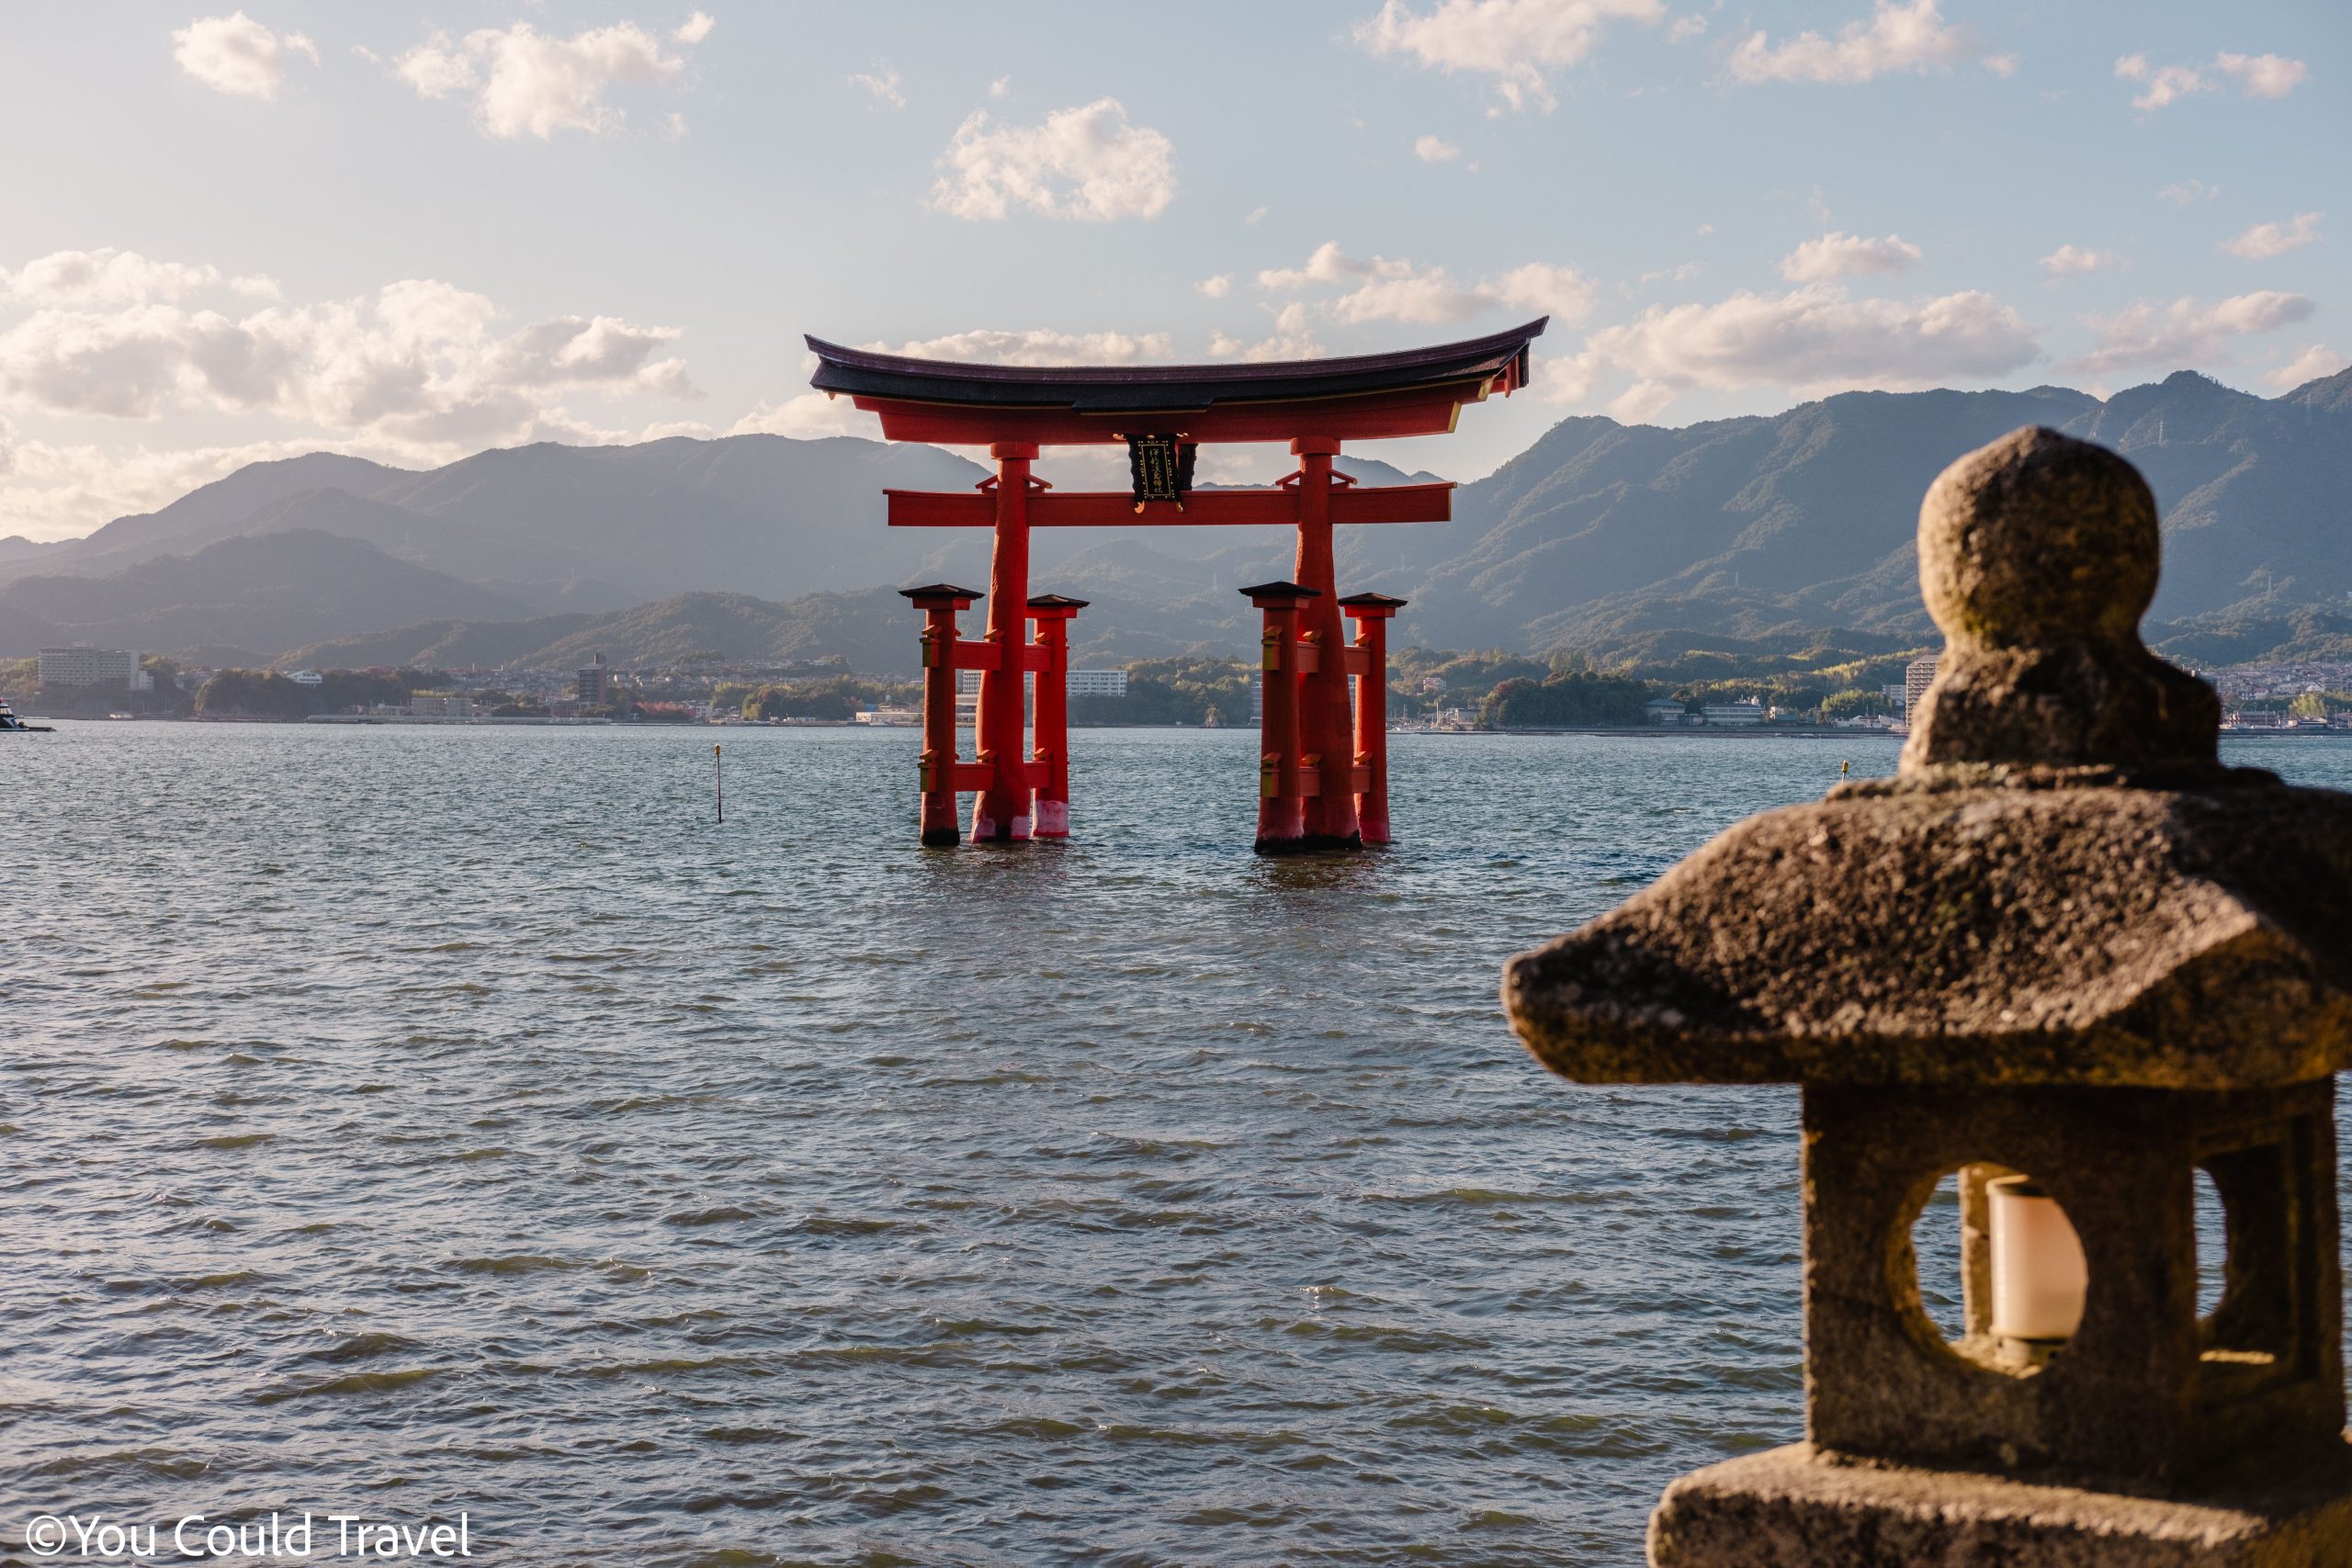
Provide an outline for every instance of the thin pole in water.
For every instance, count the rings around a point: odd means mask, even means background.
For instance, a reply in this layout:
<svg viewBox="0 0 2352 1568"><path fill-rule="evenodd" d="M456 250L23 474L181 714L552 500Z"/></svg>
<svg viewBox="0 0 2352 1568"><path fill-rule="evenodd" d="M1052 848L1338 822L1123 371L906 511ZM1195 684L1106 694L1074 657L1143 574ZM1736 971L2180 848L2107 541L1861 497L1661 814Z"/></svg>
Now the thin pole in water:
<svg viewBox="0 0 2352 1568"><path fill-rule="evenodd" d="M718 823L724 824L723 780L723 764L721 761L721 746L714 743L714 777L717 805L717 818Z"/></svg>

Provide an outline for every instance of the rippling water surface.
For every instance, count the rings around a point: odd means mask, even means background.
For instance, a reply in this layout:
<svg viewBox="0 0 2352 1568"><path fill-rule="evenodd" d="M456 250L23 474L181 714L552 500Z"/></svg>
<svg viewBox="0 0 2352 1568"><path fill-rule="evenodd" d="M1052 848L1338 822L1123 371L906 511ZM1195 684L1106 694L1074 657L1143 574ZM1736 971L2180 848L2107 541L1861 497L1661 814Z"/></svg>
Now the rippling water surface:
<svg viewBox="0 0 2352 1568"><path fill-rule="evenodd" d="M1645 1511L1677 1472L1796 1437L1801 1426L1796 1107L1792 1090L1578 1089L1548 1077L1512 1042L1494 1000L1500 961L1608 908L1739 816L1894 766L1886 739L1398 736L1396 849L1343 861L1262 862L1250 855L1254 736L1245 732L1083 732L1071 843L924 853L912 846L912 732L338 728L85 723L6 742L11 866L0 887L0 1204L8 1240L0 1311L0 1532L37 1506L141 1519L294 1509L471 1518L478 1556L514 1563L1638 1562ZM2321 739L2235 748L2300 782L2352 784L2352 748ZM728 821L711 822L711 739L727 743Z"/></svg>

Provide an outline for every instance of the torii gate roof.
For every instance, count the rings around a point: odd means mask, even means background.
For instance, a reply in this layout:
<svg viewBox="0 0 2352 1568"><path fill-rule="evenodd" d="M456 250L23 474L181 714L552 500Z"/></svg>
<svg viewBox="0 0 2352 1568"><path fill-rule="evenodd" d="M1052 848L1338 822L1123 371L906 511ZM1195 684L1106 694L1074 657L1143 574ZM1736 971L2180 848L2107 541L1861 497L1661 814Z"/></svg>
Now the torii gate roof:
<svg viewBox="0 0 2352 1568"><path fill-rule="evenodd" d="M1461 406L1528 384L1531 344L1548 325L1547 317L1501 333L1467 341L1375 355L1268 363L1184 366L1087 366L1040 367L939 361L846 347L809 336L807 344L820 361L810 384L880 416L887 438L961 444L1024 441L1046 445L1109 444L1130 434L1176 434L1193 441L1252 442L1312 437L1361 440L1451 432Z"/></svg>

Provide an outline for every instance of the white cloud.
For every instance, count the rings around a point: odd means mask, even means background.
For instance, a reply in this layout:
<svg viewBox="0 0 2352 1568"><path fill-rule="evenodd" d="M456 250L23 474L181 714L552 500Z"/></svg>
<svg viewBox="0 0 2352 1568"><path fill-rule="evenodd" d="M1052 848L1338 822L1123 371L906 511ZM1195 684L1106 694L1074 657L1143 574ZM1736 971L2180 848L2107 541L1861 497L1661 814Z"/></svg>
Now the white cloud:
<svg viewBox="0 0 2352 1568"><path fill-rule="evenodd" d="M1419 160L1427 164L1438 164L1460 158L1461 149L1433 134L1427 134L1417 139L1414 145L1415 153Z"/></svg>
<svg viewBox="0 0 2352 1568"><path fill-rule="evenodd" d="M894 344L877 341L862 346L871 350L916 357L1025 366L1097 365L1124 364L1168 357L1172 342L1167 333L1129 334L1116 332L1067 333L1042 328L1020 332L979 329Z"/></svg>
<svg viewBox="0 0 2352 1568"><path fill-rule="evenodd" d="M1804 283L1824 282L1843 276L1879 274L1898 274L1918 264L1923 255L1919 248L1894 235L1872 239L1838 231L1802 243L1779 264L1781 276L1791 281Z"/></svg>
<svg viewBox="0 0 2352 1568"><path fill-rule="evenodd" d="M1401 0L1386 0L1379 13L1356 27L1356 41L1375 54L1403 53L1426 67L1490 75L1500 96L1515 110L1533 103L1548 110L1555 103L1546 73L1577 64L1590 54L1611 22L1656 25L1668 15L1664 0L1442 0L1425 15Z"/></svg>
<svg viewBox="0 0 2352 1568"><path fill-rule="evenodd" d="M2310 75L2306 63L2275 54L2250 56L2222 51L2206 65L2154 65L2144 52L2129 53L2116 60L2114 76L2142 85L2143 90L2131 100L2134 108L2151 113L2190 96L2217 91L2223 78L2235 82L2245 96L2272 99L2283 98Z"/></svg>
<svg viewBox="0 0 2352 1568"><path fill-rule="evenodd" d="M2124 259L2115 253L2082 248L2067 243L2040 260L2039 265L2047 277L2053 278L2076 276L2121 266Z"/></svg>
<svg viewBox="0 0 2352 1568"><path fill-rule="evenodd" d="M1001 99L1007 96L1011 90L1012 78L1009 73L993 79L989 85L989 96L993 98Z"/></svg>
<svg viewBox="0 0 2352 1568"><path fill-rule="evenodd" d="M1525 264L1498 279L1473 285L1457 283L1443 266L1421 267L1408 260L1374 256L1367 260L1346 255L1334 241L1319 246L1301 267L1261 270L1256 281L1268 292L1292 292L1322 288L1346 290L1320 304L1321 312L1339 323L1358 324L1382 320L1430 325L1459 321L1507 305L1541 310L1575 321L1589 312L1598 290L1575 268L1540 264Z"/></svg>
<svg viewBox="0 0 2352 1568"><path fill-rule="evenodd" d="M2200 200L2210 201L2218 197L2222 191L2220 186L2209 186L2199 180L2191 179L2162 187L2157 193L2159 197L2181 207L2186 207Z"/></svg>
<svg viewBox="0 0 2352 1568"><path fill-rule="evenodd" d="M854 73L848 78L851 83L865 88L879 101L894 108L905 108L906 100L900 89L900 77L898 70L881 65L876 73Z"/></svg>
<svg viewBox="0 0 2352 1568"><path fill-rule="evenodd" d="M938 164L947 172L933 186L932 206L967 220L1001 220L1019 208L1049 217L1091 221L1157 217L1173 199L1176 187L1170 141L1156 130L1132 125L1121 102L1106 96L1089 105L1057 111L1035 127L991 126L986 111L977 111L961 125Z"/></svg>
<svg viewBox="0 0 2352 1568"><path fill-rule="evenodd" d="M1631 405L1645 418L1656 415L1671 395L1696 389L1725 390L1756 386L1782 386L1800 392L1858 388L1910 389L2001 377L2031 362L2040 353L2035 334L2013 310L1985 293L1972 291L1909 301L1852 299L1836 284L1812 284L1778 296L1740 292L1718 303L1649 308L1634 321L1592 333L1580 357L1586 377L1613 368L1634 381Z"/></svg>
<svg viewBox="0 0 2352 1568"><path fill-rule="evenodd" d="M1195 287L1197 291L1206 298L1219 299L1226 298L1229 292L1232 281L1232 274L1219 274L1199 282Z"/></svg>
<svg viewBox="0 0 2352 1568"><path fill-rule="evenodd" d="M1245 344L1220 332L1213 333L1210 351L1217 357L1237 356L1252 363L1320 357L1329 351L1314 337L1303 302L1292 301L1276 313L1272 334L1253 344Z"/></svg>
<svg viewBox="0 0 2352 1568"><path fill-rule="evenodd" d="M107 309L40 308L0 333L0 396L20 407L69 415L149 420L176 408L266 414L392 445L486 444L527 429L548 395L573 389L677 397L696 396L682 360L665 354L677 330L638 326L616 317L560 316L500 336L491 329L500 312L488 298L438 281L404 280L359 298L291 308L270 306L242 318L150 300Z"/></svg>
<svg viewBox="0 0 2352 1568"><path fill-rule="evenodd" d="M2232 254L2247 259L2268 259L2312 244L2317 241L2316 225L2323 215L2318 212L2308 212L2298 215L2288 224L2272 222L2257 224L2233 239L2222 243L2219 248Z"/></svg>
<svg viewBox="0 0 2352 1568"><path fill-rule="evenodd" d="M1245 226L1255 227L1268 215L1270 209L1262 204L1250 210L1243 220Z"/></svg>
<svg viewBox="0 0 2352 1568"><path fill-rule="evenodd" d="M38 305L102 306L155 299L174 301L222 283L217 267L152 260L139 254L107 247L91 251L63 251L29 261L13 273L0 267L0 295ZM232 279L228 287L251 294L274 297L277 285L266 277L252 276Z"/></svg>
<svg viewBox="0 0 2352 1568"><path fill-rule="evenodd" d="M2195 362L2209 364L2226 361L2231 338L2269 332L2312 316L2316 306L2307 296L2262 290L2224 299L2206 308L2186 297L2163 307L2138 300L2112 317L2088 319L2098 333L2095 349L2074 363L2074 367L2094 373L2137 367L2188 367Z"/></svg>
<svg viewBox="0 0 2352 1568"><path fill-rule="evenodd" d="M1871 19L1848 23L1834 40L1808 30L1774 48L1761 30L1745 38L1729 57L1730 74L1748 84L1772 81L1860 84L1884 74L1905 72L1919 73L1948 65L1969 51L1972 40L1966 28L1946 25L1939 15L1938 0L1913 0L1908 6L1894 0L1874 0Z"/></svg>
<svg viewBox="0 0 2352 1568"><path fill-rule="evenodd" d="M1709 24L1704 14L1691 13L1677 18L1668 29L1668 42L1678 44L1696 39L1706 33Z"/></svg>
<svg viewBox="0 0 2352 1568"><path fill-rule="evenodd" d="M2270 53L2252 57L2224 51L2217 55L2214 63L2219 70L2237 82L2245 96L2271 99L2285 98L2309 76L2308 66L2302 62Z"/></svg>
<svg viewBox="0 0 2352 1568"><path fill-rule="evenodd" d="M849 398L833 398L811 390L774 404L762 402L729 427L729 434L772 434L802 440L843 435L880 439L879 417L857 410Z"/></svg>
<svg viewBox="0 0 2352 1568"><path fill-rule="evenodd" d="M2352 366L2352 358L2315 344L2307 346L2293 360L2262 376L2263 382L2282 391L2290 391L2312 380L2331 377Z"/></svg>
<svg viewBox="0 0 2352 1568"><path fill-rule="evenodd" d="M1598 299L1598 289L1593 281L1573 267L1532 262L1506 273L1492 286L1501 301L1516 308L1539 311L1564 324L1578 323L1589 316Z"/></svg>
<svg viewBox="0 0 2352 1568"><path fill-rule="evenodd" d="M1645 285L1663 281L1690 281L1702 276L1704 270L1702 263L1690 261L1667 268L1657 269L1640 275L1638 281Z"/></svg>
<svg viewBox="0 0 2352 1568"><path fill-rule="evenodd" d="M688 20L673 30L672 37L674 41L690 46L701 43L708 37L715 26L715 19L707 13L696 11L691 15Z"/></svg>
<svg viewBox="0 0 2352 1568"><path fill-rule="evenodd" d="M271 99L283 82L291 58L300 54L316 66L320 60L313 41L300 33L277 34L240 10L227 17L202 17L174 32L174 58L185 73L208 87L225 94Z"/></svg>
<svg viewBox="0 0 2352 1568"><path fill-rule="evenodd" d="M473 91L475 122L485 134L504 140L532 135L546 141L565 129L600 134L618 130L626 114L604 101L617 85L663 84L674 82L685 69L684 57L666 52L662 39L632 21L582 31L568 39L540 33L526 22L506 28L478 29L458 43L438 31L398 58L393 73L424 96L436 99ZM709 17L698 13L672 37L689 45L709 35Z"/></svg>
<svg viewBox="0 0 2352 1568"><path fill-rule="evenodd" d="M1978 62L1989 73L2005 80L2015 77L2019 62L2018 55L2012 53L1989 54L1982 57Z"/></svg>
<svg viewBox="0 0 2352 1568"><path fill-rule="evenodd" d="M96 446L11 438L8 422L0 418L0 535L19 534L39 541L80 536L117 516L151 512L249 463L287 458L324 448L397 461L401 454L345 441L314 437L159 450L138 445L127 451L111 451Z"/></svg>

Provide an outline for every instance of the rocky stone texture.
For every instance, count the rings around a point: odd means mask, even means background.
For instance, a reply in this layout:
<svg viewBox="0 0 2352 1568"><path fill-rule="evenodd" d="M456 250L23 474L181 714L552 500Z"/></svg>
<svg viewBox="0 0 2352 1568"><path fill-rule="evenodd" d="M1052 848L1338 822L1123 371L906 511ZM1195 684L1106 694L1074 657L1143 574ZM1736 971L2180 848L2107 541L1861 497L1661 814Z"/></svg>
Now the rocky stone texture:
<svg viewBox="0 0 2352 1568"><path fill-rule="evenodd" d="M2208 789L1967 787L1844 793L1822 803L1768 813L1736 826L1608 916L1507 965L1503 998L1519 1035L1552 1069L1577 1081L2113 1085L2194 1089L2292 1083L2352 1066L2352 795L2285 787L2256 779Z"/></svg>
<svg viewBox="0 0 2352 1568"><path fill-rule="evenodd" d="M1807 1427L1814 1443L1708 1469L1675 1483L1652 1521L1651 1559L1661 1568L2352 1568L2352 1466L2346 1450L2331 1074L2352 1066L2352 797L2218 764L2218 705L2209 689L2147 653L2135 629L2156 585L2156 511L2140 476L2114 454L2030 428L1961 458L1930 487L1918 528L1923 591L1949 645L1895 777L1740 823L1613 912L1506 967L1504 999L1519 1035L1553 1070L1585 1082L1799 1080L1804 1087ZM1990 1334L1984 1183L2001 1169L2030 1175L2070 1217L2087 1269L2081 1324L2063 1342L1998 1342ZM1911 1229L1941 1175L1962 1177L1967 1335L1948 1344L1921 1308ZM2209 1172L2228 1213L2224 1292L2213 1314L2197 1316L2193 1179ZM2229 1493L2218 1478L2251 1472L2270 1488Z"/></svg>
<svg viewBox="0 0 2352 1568"><path fill-rule="evenodd" d="M2149 655L2134 629L2154 591L2158 538L2154 503L2137 472L2113 453L2031 427L1962 458L1937 479L1922 507L1919 537L1925 595L1950 643L1895 780L1842 788L1820 804L1769 813L1738 825L1613 912L1507 966L1503 999L1520 1036L1552 1068L1578 1081L1767 1081L2215 1087L2288 1084L2352 1066L2352 795L2286 788L2268 773L2222 769L2216 760L2219 706L2209 688Z"/></svg>
<svg viewBox="0 0 2352 1568"><path fill-rule="evenodd" d="M1650 1522L1649 1556L1654 1568L2343 1568L2352 1532L2352 1455L2339 1453L2304 1473L2196 1496L2155 1498L2024 1483L2006 1478L1849 1461L1801 1444L1704 1468L1673 1483Z"/></svg>
<svg viewBox="0 0 2352 1568"><path fill-rule="evenodd" d="M1918 543L1923 596L1948 644L1937 677L1903 755L1905 773L1946 762L2068 764L2214 762L2220 709L2211 689L2146 651L2136 629L2155 592L2160 537L2154 499L2138 472L2120 456L2045 428L2030 426L1962 457L1936 479L1921 507Z"/></svg>

